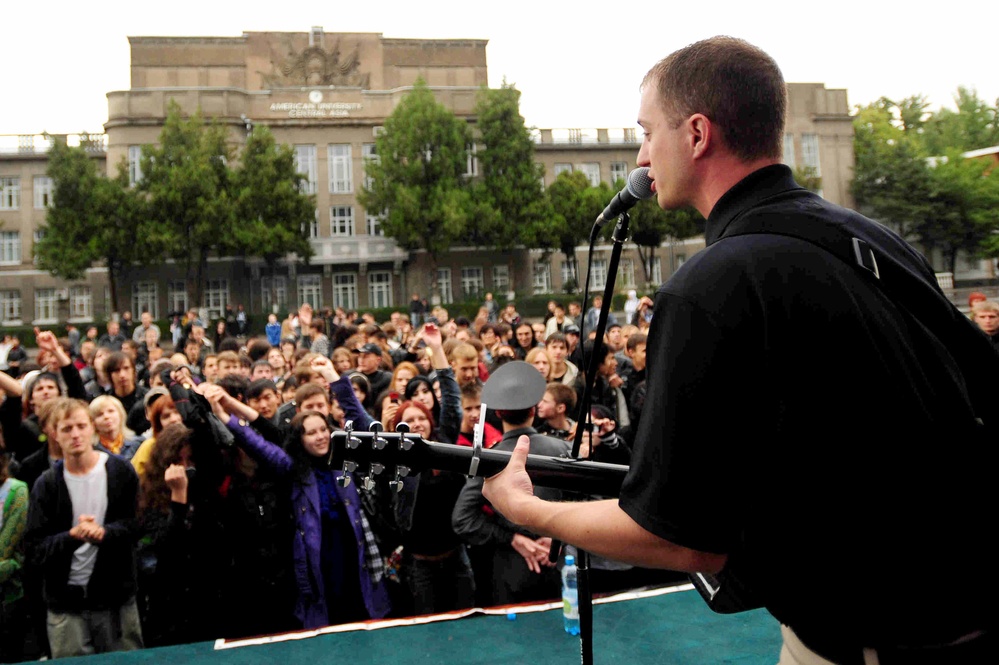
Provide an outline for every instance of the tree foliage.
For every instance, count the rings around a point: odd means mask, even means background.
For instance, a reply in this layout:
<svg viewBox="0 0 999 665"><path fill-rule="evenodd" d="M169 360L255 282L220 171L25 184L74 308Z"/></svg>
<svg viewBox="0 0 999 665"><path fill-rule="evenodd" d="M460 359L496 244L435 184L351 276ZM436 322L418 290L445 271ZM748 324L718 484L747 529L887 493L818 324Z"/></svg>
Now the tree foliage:
<svg viewBox="0 0 999 665"><path fill-rule="evenodd" d="M500 89L483 88L479 94L476 109L478 138L482 146L477 153L480 170L479 177L472 183L475 205L475 223L469 226L468 240L475 245L487 245L502 249L509 249L524 242L525 237L532 237L534 228L544 224L553 212L542 187L543 167L534 161L534 144L519 110L520 91L504 82Z"/></svg>
<svg viewBox="0 0 999 665"><path fill-rule="evenodd" d="M646 285L652 284L652 266L655 249L668 239L681 240L704 232L704 219L697 211L689 207L676 210L665 210L660 207L655 197L638 202L631 211L630 231L631 239L636 245L641 262Z"/></svg>
<svg viewBox="0 0 999 665"><path fill-rule="evenodd" d="M307 262L313 254L308 229L314 218L315 210L314 197L301 193L301 184L304 179L296 170L293 149L287 145L278 145L269 129L258 124L249 135L241 155L241 163L233 172L231 180L236 222L233 226L232 244L239 253L263 258L271 274L275 273L277 262L290 254ZM272 294L271 302L277 302L276 294Z"/></svg>
<svg viewBox="0 0 999 665"><path fill-rule="evenodd" d="M896 102L885 98L858 110L855 120L855 177L852 185L854 196L862 210L920 243L927 252L939 251L953 273L959 251L975 255L999 256L999 243L994 239L999 227L999 218L994 211L999 200L999 180L990 162L965 158L961 152L999 144L999 136L996 132L996 110L980 101L973 92L961 87L956 98L958 111L944 109L934 114L929 112L925 97L917 95Z"/></svg>
<svg viewBox="0 0 999 665"><path fill-rule="evenodd" d="M424 82L420 80L386 120L383 131L376 140L377 159L369 161L366 166L368 180L357 199L369 212L382 214L381 229L407 250L425 249L434 263L457 240L466 237L473 207L470 186L465 175L471 135L468 125L436 100Z"/></svg>
<svg viewBox="0 0 999 665"><path fill-rule="evenodd" d="M143 177L139 187L150 199L150 215L160 230L158 241L162 252L184 268L187 291L191 302L202 303L204 277L208 259L213 254L226 255L236 247L232 231L236 218L231 189L231 173L228 164L232 157L225 128L215 123L206 125L200 113L185 119L177 103L171 100L159 144L154 146L144 146L141 162Z"/></svg>
<svg viewBox="0 0 999 665"><path fill-rule="evenodd" d="M97 164L85 146L69 147L64 142L56 141L50 151L47 172L53 181L53 195L41 236L34 249L39 267L60 278L74 280L82 278L87 269L101 262L108 268L110 294L113 308L119 310L120 298L119 285L134 264L147 264L155 258L149 247L150 228L145 202L130 189L124 165L119 165L116 179L108 179L99 172Z"/></svg>

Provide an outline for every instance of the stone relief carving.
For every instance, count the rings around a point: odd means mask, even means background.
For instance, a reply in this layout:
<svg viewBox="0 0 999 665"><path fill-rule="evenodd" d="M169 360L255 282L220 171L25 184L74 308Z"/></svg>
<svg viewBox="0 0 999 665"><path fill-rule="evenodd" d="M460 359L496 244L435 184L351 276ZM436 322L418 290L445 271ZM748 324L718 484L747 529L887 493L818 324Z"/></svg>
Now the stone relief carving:
<svg viewBox="0 0 999 665"><path fill-rule="evenodd" d="M296 52L289 34L282 39L285 54L275 53L276 47L271 45L271 71L267 73L261 72L264 84L268 87L313 86L339 86L368 88L369 84L370 74L360 73L359 45L355 44L351 50L345 54L341 51L340 40L336 41L330 50L326 50L320 46L310 46Z"/></svg>

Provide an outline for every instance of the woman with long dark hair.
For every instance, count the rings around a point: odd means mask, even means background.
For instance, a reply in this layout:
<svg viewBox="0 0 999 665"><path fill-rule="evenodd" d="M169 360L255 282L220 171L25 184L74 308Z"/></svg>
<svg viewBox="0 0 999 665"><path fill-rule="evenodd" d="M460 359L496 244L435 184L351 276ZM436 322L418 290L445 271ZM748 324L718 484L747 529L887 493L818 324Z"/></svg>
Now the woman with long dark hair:
<svg viewBox="0 0 999 665"><path fill-rule="evenodd" d="M290 492L295 524L292 548L298 598L295 607L295 615L305 629L387 616L390 609L388 594L383 580L384 565L358 492L358 481L351 475L325 466L330 444L330 426L326 415L315 411L303 411L292 419L284 448L265 439L246 423L256 419L257 413L226 395L223 390L209 387L205 393L217 415L235 435L237 445L242 447L256 460L286 482ZM344 486L338 480L347 475L349 482Z"/></svg>

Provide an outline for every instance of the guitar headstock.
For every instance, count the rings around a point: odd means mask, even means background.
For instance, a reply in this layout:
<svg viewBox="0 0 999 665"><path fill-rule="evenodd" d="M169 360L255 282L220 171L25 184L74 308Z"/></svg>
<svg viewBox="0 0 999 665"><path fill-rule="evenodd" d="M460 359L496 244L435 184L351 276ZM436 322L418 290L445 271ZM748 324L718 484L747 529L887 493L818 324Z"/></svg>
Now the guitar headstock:
<svg viewBox="0 0 999 665"><path fill-rule="evenodd" d="M404 423L398 424L396 432L385 432L379 422L372 423L370 431L354 431L352 421L348 421L343 431L332 432L328 463L331 468L342 469L345 473L340 482L345 485L350 482L349 472L361 476L361 486L368 490L373 488L377 478L390 477L389 486L395 491L402 491L402 477L414 475L426 468L423 452L427 449L427 443L421 436L409 433L409 427Z"/></svg>

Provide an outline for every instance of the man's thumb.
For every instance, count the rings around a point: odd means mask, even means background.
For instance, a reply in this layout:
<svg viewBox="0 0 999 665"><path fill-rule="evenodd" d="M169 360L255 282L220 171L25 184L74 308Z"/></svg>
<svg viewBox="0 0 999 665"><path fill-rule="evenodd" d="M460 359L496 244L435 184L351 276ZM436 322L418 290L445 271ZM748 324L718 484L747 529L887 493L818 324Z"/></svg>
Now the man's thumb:
<svg viewBox="0 0 999 665"><path fill-rule="evenodd" d="M521 435L518 439L516 446L512 453L508 467L513 467L519 469L525 468L530 447L530 440L528 435Z"/></svg>

